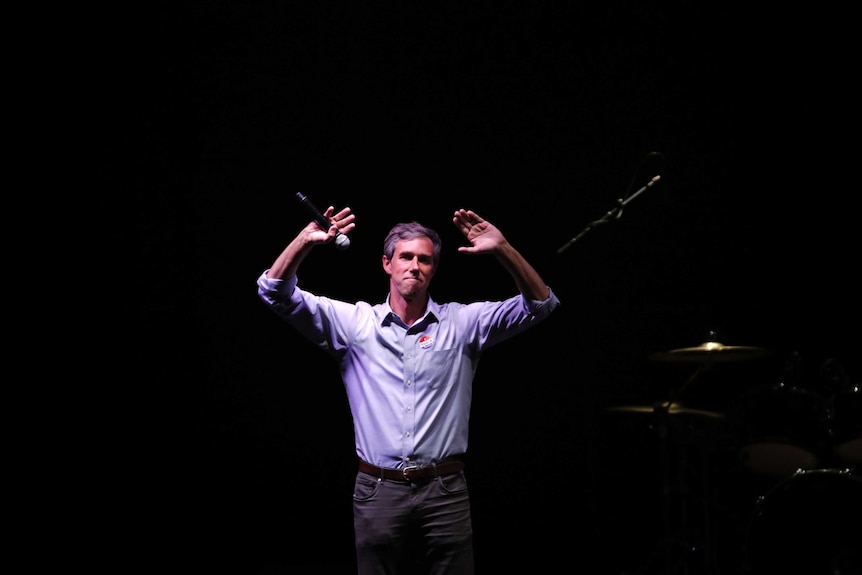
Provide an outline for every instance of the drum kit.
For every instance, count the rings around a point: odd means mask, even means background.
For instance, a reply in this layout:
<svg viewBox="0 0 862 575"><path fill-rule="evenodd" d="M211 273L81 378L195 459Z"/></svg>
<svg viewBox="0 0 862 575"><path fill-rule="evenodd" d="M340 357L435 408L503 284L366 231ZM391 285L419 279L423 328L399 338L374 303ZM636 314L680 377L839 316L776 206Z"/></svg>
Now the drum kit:
<svg viewBox="0 0 862 575"><path fill-rule="evenodd" d="M772 351L760 347L723 345L711 331L703 344L652 354L650 361L693 367L695 372L669 397L649 405L621 405L605 408L611 412L648 415L661 443L662 497L664 501L665 545L674 545L673 525L669 515L672 471L669 446L674 433L695 436L691 432L721 425L727 432L724 436L742 473L768 485L755 499L744 544L747 574L801 572L815 574L862 573L862 483L862 475L856 470L862 461L862 389L846 375L836 360L829 359L820 370L821 385L815 387L801 380L798 354L790 354L781 381L765 385L755 384L741 391L729 409L717 410L687 405L680 399L717 364L731 364L772 356ZM703 566L697 572L720 573L713 543L701 541ZM702 477L704 498L711 495L709 463L705 463ZM703 538L708 540L713 529L709 515L704 513ZM695 548L693 541L683 541L684 547ZM673 567L669 564L664 567L669 573ZM839 532L828 526L840 526Z"/></svg>

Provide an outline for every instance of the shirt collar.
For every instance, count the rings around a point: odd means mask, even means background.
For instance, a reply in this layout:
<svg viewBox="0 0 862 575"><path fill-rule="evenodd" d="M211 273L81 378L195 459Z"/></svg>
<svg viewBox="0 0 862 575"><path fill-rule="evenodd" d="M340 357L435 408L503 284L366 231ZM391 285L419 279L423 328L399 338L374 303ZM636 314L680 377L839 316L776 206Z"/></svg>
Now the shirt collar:
<svg viewBox="0 0 862 575"><path fill-rule="evenodd" d="M414 323L413 327L434 322L439 322L443 314L443 307L438 304L431 298L429 293L429 297L424 316ZM389 304L389 294L387 294L384 302L378 306L380 322L380 326L388 326L394 321L405 326L403 322L393 310Z"/></svg>

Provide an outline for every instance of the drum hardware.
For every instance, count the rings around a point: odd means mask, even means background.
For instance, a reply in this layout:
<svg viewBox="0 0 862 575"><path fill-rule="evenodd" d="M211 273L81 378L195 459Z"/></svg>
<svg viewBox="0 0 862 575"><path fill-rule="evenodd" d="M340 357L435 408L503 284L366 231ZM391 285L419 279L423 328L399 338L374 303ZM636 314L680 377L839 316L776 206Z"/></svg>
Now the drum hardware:
<svg viewBox="0 0 862 575"><path fill-rule="evenodd" d="M851 380L838 360L831 358L825 361L820 369L820 376L826 382L826 386L831 392L829 403L829 430L834 453L843 464L856 465L862 464L862 386L858 383Z"/></svg>
<svg viewBox="0 0 862 575"><path fill-rule="evenodd" d="M722 422L725 414L717 412L692 408L674 400L665 400L649 405L624 405L607 407L606 411L650 415L649 422L657 437L660 472L660 493L662 530L663 536L660 547L663 572L688 574L695 563L703 563L695 572L709 575L718 573L712 543L710 497L710 458L706 445L698 444L699 456L700 495L698 500L697 490L692 488L691 475L694 470L688 451L693 438L700 443L704 443L706 435L694 433L697 424ZM702 525L698 526L692 521L695 505L702 515Z"/></svg>
<svg viewBox="0 0 862 575"><path fill-rule="evenodd" d="M662 401L651 405L629 405L613 406L606 408L607 411L637 413L658 415L665 413L671 416L688 416L705 419L721 420L725 417L722 413L711 411L692 408L686 406L678 402L666 401Z"/></svg>
<svg viewBox="0 0 862 575"><path fill-rule="evenodd" d="M856 466L862 465L862 388L858 385L854 385L846 390L837 392L831 399L830 424L832 438L835 444L834 451L836 455L843 463Z"/></svg>
<svg viewBox="0 0 862 575"><path fill-rule="evenodd" d="M665 573L697 573L711 575L719 573L714 522L711 447L709 440L714 439L713 428L725 425L726 414L718 411L696 407L680 401L686 391L717 363L739 362L767 356L772 352L764 348L745 346L730 346L719 342L715 332L710 331L705 342L697 346L675 349L650 355L650 361L694 366L694 370L676 390L671 390L670 397L651 404L616 405L604 409L612 412L650 415L650 426L657 434L661 487L661 501L663 536L661 548ZM683 444L695 438L699 465L692 465L691 455ZM682 558L675 549L686 549ZM699 493L692 486L699 486Z"/></svg>
<svg viewBox="0 0 862 575"><path fill-rule="evenodd" d="M796 385L778 384L774 385L758 386L743 394L739 411L740 428L739 432L743 439L739 452L739 459L742 465L755 473L775 477L786 477L799 470L813 469L822 466L821 456L828 436L829 410L825 399L817 393Z"/></svg>
<svg viewBox="0 0 862 575"><path fill-rule="evenodd" d="M650 416L650 426L657 436L661 484L659 497L661 501L661 519L663 536L660 547L663 571L669 574L675 573L678 566L684 569L683 573L688 573L687 569L691 551L700 548L691 538L689 519L689 490L687 476L685 446L676 441L676 464L679 469L672 469L671 440L685 439L674 434L669 431L685 418L721 420L722 414L690 408L672 400L656 402L652 405L624 405L607 407L606 412L645 414ZM678 499L674 499L674 493L680 494ZM680 557L679 549L685 551ZM678 514L673 513L673 509L678 509Z"/></svg>
<svg viewBox="0 0 862 575"><path fill-rule="evenodd" d="M850 468L819 468L808 470L799 470L783 480L764 495L758 497L748 528L744 549L746 565L752 575L771 575L777 573L801 573L811 575L862 574L862 521L862 479Z"/></svg>
<svg viewBox="0 0 862 575"><path fill-rule="evenodd" d="M707 340L698 346L675 349L650 355L650 359L654 361L674 363L689 363L708 364L722 362L733 362L754 359L767 355L771 352L765 348L746 346L728 346L717 341L716 332L709 332Z"/></svg>
<svg viewBox="0 0 862 575"><path fill-rule="evenodd" d="M855 466L862 463L862 392L859 385L851 381L836 360L828 359L821 368L819 380L801 376L801 358L795 351L787 360L781 382L773 385L757 385L743 394L737 408L729 414L743 440L739 449L739 459L742 465L757 474L777 478L789 477L797 471L848 465Z"/></svg>
<svg viewBox="0 0 862 575"><path fill-rule="evenodd" d="M719 573L712 532L719 532L711 517L716 508L711 508L711 469L707 445L698 443L702 466L702 501L688 487L699 484L687 475L686 450L680 449L677 461L671 448L691 439L689 432L713 428L705 423L719 423L731 432L731 447L744 468L769 481L770 490L757 498L757 509L750 522L744 544L736 547L743 553L749 575L780 573L803 573L810 575L862 574L862 521L862 480L856 470L862 460L862 390L829 360L830 384L818 384L801 377L799 354L792 353L779 384L746 386L734 405L723 410L701 409L702 402L685 403L693 394L682 394L718 363L742 362L771 355L770 351L759 347L723 345L711 331L705 342L697 346L670 350L648 356L653 361L694 366L694 372L664 400L653 403L610 406L607 411L648 415L650 424L658 435L660 464L663 532L662 547L665 572L688 574L690 567L705 575ZM702 527L691 513L702 503ZM799 525L809 515L810 525ZM754 366L770 369L771 363ZM680 558L679 549L685 549L685 557Z"/></svg>
<svg viewBox="0 0 862 575"><path fill-rule="evenodd" d="M695 365L695 369L675 394L679 398L689 386L717 364L721 364L751 360L767 356L771 354L770 350L764 348L749 346L729 346L718 341L718 337L716 331L709 331L704 342L697 346L674 349L668 351L655 353L648 357L651 361L673 364L690 364Z"/></svg>

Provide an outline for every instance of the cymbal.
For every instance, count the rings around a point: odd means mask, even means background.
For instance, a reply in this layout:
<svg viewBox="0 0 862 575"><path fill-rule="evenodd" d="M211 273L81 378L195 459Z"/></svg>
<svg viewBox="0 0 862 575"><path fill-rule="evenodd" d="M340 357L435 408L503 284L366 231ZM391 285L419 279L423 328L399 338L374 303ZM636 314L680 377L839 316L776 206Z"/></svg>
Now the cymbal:
<svg viewBox="0 0 862 575"><path fill-rule="evenodd" d="M748 346L728 346L715 341L707 341L696 347L681 348L654 354L649 359L656 361L679 363L731 362L756 358L768 354L769 350L761 348Z"/></svg>
<svg viewBox="0 0 862 575"><path fill-rule="evenodd" d="M724 419L724 415L720 413L686 407L682 404L677 402L663 402L652 405L640 405L614 406L606 408L608 411L638 413L656 413L667 408L667 413L671 415L688 415L710 419Z"/></svg>

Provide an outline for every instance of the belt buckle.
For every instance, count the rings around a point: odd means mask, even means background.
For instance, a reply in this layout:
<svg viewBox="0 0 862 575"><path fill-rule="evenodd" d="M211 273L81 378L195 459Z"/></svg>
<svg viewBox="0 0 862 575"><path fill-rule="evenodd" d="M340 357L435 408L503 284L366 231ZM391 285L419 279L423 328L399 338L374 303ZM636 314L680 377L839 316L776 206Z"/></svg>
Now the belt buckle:
<svg viewBox="0 0 862 575"><path fill-rule="evenodd" d="M419 469L419 465L413 464L415 465L406 466L403 468L402 473L406 481L410 482L411 480L409 476L409 472L414 471Z"/></svg>

